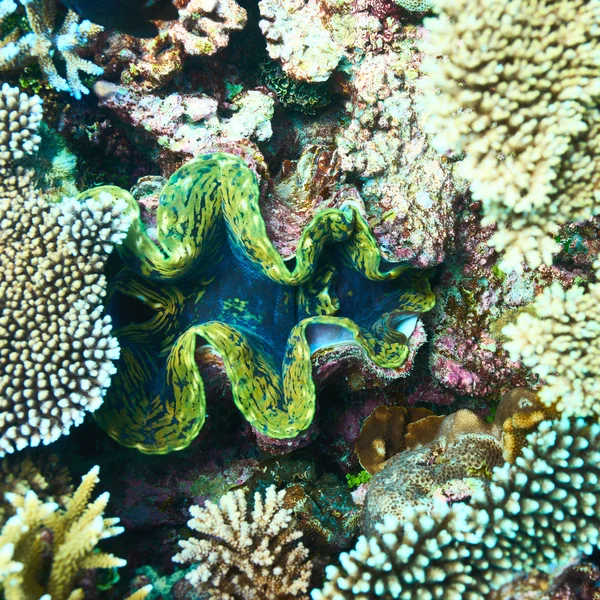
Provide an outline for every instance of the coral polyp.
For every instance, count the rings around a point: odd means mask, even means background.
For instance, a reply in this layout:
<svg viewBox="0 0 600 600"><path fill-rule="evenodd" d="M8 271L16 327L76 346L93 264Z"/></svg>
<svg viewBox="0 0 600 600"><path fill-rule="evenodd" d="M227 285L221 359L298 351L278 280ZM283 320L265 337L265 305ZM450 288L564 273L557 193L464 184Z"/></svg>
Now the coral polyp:
<svg viewBox="0 0 600 600"><path fill-rule="evenodd" d="M259 208L259 184L256 176L240 157L224 153L213 153L194 159L175 172L163 189L156 215L156 230L145 226L137 204L129 192L113 187L98 188L87 194L95 195L107 192L127 203L133 224L120 252L124 265L111 283L112 313L123 353L113 385L96 421L117 441L148 453L165 453L186 447L198 434L206 419L205 387L195 356L216 353L223 362L237 408L263 439L292 440L307 430L313 421L317 401L310 357L317 351L342 344L359 344L366 358L382 368L397 369L409 355L409 340L419 316L435 303L424 272L407 273L408 266L384 264L372 233L357 206L348 201L338 208L319 211L301 233L295 257L286 263L270 241ZM143 304L152 316L140 322L139 307L128 305L127 297Z"/></svg>

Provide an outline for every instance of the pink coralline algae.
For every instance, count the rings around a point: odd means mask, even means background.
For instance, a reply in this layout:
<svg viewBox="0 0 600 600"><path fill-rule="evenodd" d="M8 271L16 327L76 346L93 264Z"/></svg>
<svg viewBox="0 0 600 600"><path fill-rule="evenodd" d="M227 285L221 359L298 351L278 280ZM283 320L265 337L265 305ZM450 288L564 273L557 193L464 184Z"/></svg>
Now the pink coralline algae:
<svg viewBox="0 0 600 600"><path fill-rule="evenodd" d="M500 330L533 301L534 297L554 279L559 279L570 285L581 270L572 266L534 271L526 270L521 274L512 271L505 274L497 265L498 254L486 244L493 233L493 227L481 228L478 205L464 206L460 214L461 231L458 236L456 252L444 268L436 307L433 314L433 334L430 357L430 366L434 379L442 388L459 395L478 397L498 396L515 387L536 387L537 380L522 363L512 361L502 347L504 339Z"/></svg>
<svg viewBox="0 0 600 600"><path fill-rule="evenodd" d="M228 45L230 33L244 28L247 20L246 11L233 0L178 0L174 3L179 10L179 19L174 21L161 21L158 37L148 39L142 39L116 32L109 36L103 49L95 57L96 62L104 67L106 75L119 76L121 84L131 86L136 89L147 92L163 87L183 70L186 57L202 55L210 56Z"/></svg>
<svg viewBox="0 0 600 600"><path fill-rule="evenodd" d="M378 54L372 53L353 65L349 85L350 100L345 104L350 121L336 139L343 171L357 175L364 180L361 192L365 202L369 221L382 248L383 257L392 262L404 261L421 268L436 265L443 261L453 241L454 213L453 205L465 190L465 184L454 177L453 163L445 157L441 157L430 147L428 136L423 132L415 82L419 76L420 55L416 49L416 43L423 31L416 27L403 39L395 41L393 50Z"/></svg>
<svg viewBox="0 0 600 600"><path fill-rule="evenodd" d="M259 91L244 91L236 98L232 106L233 114L228 117L221 117L218 112L218 101L204 94L194 94L174 93L164 97L154 94L140 94L132 89L106 82L97 82L94 89L100 100L100 105L110 109L121 119L130 124L138 131L140 136L151 136L159 147L187 158L197 155L201 149L218 140L227 138L265 140L272 135L270 120L273 116L274 104L272 98Z"/></svg>

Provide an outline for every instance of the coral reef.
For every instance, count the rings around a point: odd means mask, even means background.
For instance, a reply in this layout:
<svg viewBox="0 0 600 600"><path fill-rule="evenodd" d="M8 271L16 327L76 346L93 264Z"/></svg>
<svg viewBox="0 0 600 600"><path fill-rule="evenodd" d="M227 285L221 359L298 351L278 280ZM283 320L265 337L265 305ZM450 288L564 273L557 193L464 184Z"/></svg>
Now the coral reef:
<svg viewBox="0 0 600 600"><path fill-rule="evenodd" d="M104 493L91 503L90 498L98 481L98 467L93 467L84 478L63 509L53 502L42 502L32 489L23 494L9 494L8 499L17 513L7 521L0 532L0 585L6 600L18 600L50 597L54 600L64 600L84 597L83 589L77 587L84 570L123 567L127 562L110 554L97 551L98 541L121 534L124 528L117 526L119 519L103 517L109 498L108 493Z"/></svg>
<svg viewBox="0 0 600 600"><path fill-rule="evenodd" d="M344 49L333 37L326 27L321 16L321 8L317 0L260 0L259 7L262 18L259 24L267 43L267 49L272 60L280 60L284 72L293 79L313 83L326 81L336 68L344 53Z"/></svg>
<svg viewBox="0 0 600 600"><path fill-rule="evenodd" d="M113 360L118 357L117 341L110 335L111 325L110 317L102 315L102 301L105 291L104 266L113 246L124 239L130 220L122 214L126 205L105 193L93 198L84 195L78 199L68 198L57 204L44 199L30 185L0 195L0 220L3 226L0 247L3 267L0 277L0 455L43 443L48 444L81 422L86 412L97 409L114 371ZM18 174L3 180L6 187L13 179L15 188L20 182L16 165L10 164L6 169ZM35 115L38 104L30 101L31 112ZM27 123L27 115L22 115L23 126Z"/></svg>
<svg viewBox="0 0 600 600"><path fill-rule="evenodd" d="M388 460L383 469L370 480L363 510L363 531L366 536L374 535L378 523L383 522L386 516L392 516L402 520L407 510L422 507L432 508L435 499L440 498L450 503L467 499L482 485L481 480L490 476L494 467L503 464L501 443L494 435L475 433L462 433L451 441L442 436L432 442L399 453Z"/></svg>
<svg viewBox="0 0 600 600"><path fill-rule="evenodd" d="M196 156L207 146L222 138L241 138L262 141L269 139L272 134L270 121L273 116L274 100L263 92L252 90L244 92L235 98L232 107L233 115L227 118L221 118L218 114L218 102L208 96L200 94L185 94L175 93L165 97L147 93L141 94L130 89L105 82L98 82L94 88L95 93L99 96L101 106L114 110L121 118L141 131L152 136L161 147L184 155L189 158Z"/></svg>
<svg viewBox="0 0 600 600"><path fill-rule="evenodd" d="M101 75L104 69L80 57L78 51L86 46L103 28L86 20L80 22L79 17L74 11L69 10L60 29L55 34L56 8L55 0L20 0L25 10L30 33L24 33L17 25L0 43L0 71L13 71L18 70L29 64L37 62L49 85L56 90L69 92L73 97L80 99L83 94L88 94L89 90L81 82L79 72L94 75ZM2 23L19 8L15 0L3 0L0 4L0 23ZM66 65L66 80L57 70L52 57L55 53L60 54Z"/></svg>
<svg viewBox="0 0 600 600"><path fill-rule="evenodd" d="M189 527L202 535L202 539L192 538L178 542L183 550L172 558L176 562L198 564L185 576L198 592L208 592L211 598L229 598L242 600L283 600L300 597L306 598L312 567L306 548L299 540L303 533L295 528L290 509L284 508L285 490L277 492L274 485L266 490L264 498L257 492L254 496L254 504L251 514L243 491L237 490L224 495L217 504L207 501L205 507L194 506L189 510L193 517L188 523Z"/></svg>
<svg viewBox="0 0 600 600"><path fill-rule="evenodd" d="M437 134L437 147L442 150L450 148L467 152L460 170L470 181L473 198L482 201L485 214L484 225L498 223L498 230L490 242L499 251L505 251L501 268L521 269L524 261L532 267L552 264L552 256L561 249L555 238L560 224L589 219L600 210L600 126L598 62L600 55L600 36L586 23L599 23L600 3L586 0L521 0L517 1L439 0L434 4L441 16L425 21L431 36L423 48L432 58L422 65L429 77L422 80L425 93L424 103L429 114L428 130Z"/></svg>
<svg viewBox="0 0 600 600"><path fill-rule="evenodd" d="M418 267L427 267L441 263L453 240L454 213L452 204L464 191L464 185L454 175L454 163L440 158L430 145L428 137L422 130L420 112L415 91L422 55L415 50L421 32L417 31L403 40L399 49L376 54L371 52L362 60L353 65L349 84L350 98L346 105L349 120L336 139L342 169L349 173L357 173L364 181L361 192L366 205L369 222L381 246L383 257L392 262L407 261Z"/></svg>
<svg viewBox="0 0 600 600"><path fill-rule="evenodd" d="M316 391L312 376L311 356L333 346L354 344L361 348L362 361L373 362L381 369L396 369L410 356L408 342L417 325L418 315L431 309L433 298L424 272L401 276L409 267L401 265L382 272L380 252L361 213L351 202L338 209L321 210L302 232L291 270L268 238L258 205L259 187L256 176L238 156L215 152L189 162L172 176L163 190L156 214L156 231L149 230L140 219L140 208L129 193L114 187L100 187L88 193L95 198L107 194L126 202L133 224L120 251L125 266L113 281L109 310L115 318L122 356L112 390L95 420L119 442L153 454L184 448L197 436L204 423L207 408L204 385L197 363L206 363L215 352L219 356L232 387L234 402L265 445L271 438L284 451L293 449L310 430L316 407ZM341 255L353 270L335 263L336 255L321 253L326 243L336 241ZM223 221L227 225L232 252L222 236ZM137 299L128 316L127 297Z"/></svg>
<svg viewBox="0 0 600 600"><path fill-rule="evenodd" d="M437 500L432 507L407 508L402 517L386 516L369 540L362 535L354 551L340 554L340 565L326 568L327 581L323 589L311 592L314 599L335 598L369 599L374 597L391 598L419 591L431 598L482 599L490 592L521 574L537 569L548 572L565 566L580 553L590 554L598 544L599 527L596 508L599 496L597 459L600 427L597 423L588 424L582 419L569 420L564 418L560 421L544 421L528 439L528 444L514 466L507 464L494 470L490 483L475 490L468 505L461 502L449 506Z"/></svg>
<svg viewBox="0 0 600 600"><path fill-rule="evenodd" d="M508 339L504 346L514 360L520 359L545 381L539 393L539 399L543 404L569 416L599 416L600 409L600 283L591 283L587 290L578 284L565 291L559 282L555 282L538 295L532 305L535 314L523 313L518 316L515 322L507 325L503 330ZM596 268L600 269L600 261L596 261Z"/></svg>
<svg viewBox="0 0 600 600"><path fill-rule="evenodd" d="M65 505L73 490L70 474L66 468L60 465L59 457L55 454L45 455L38 453L31 453L24 455L20 453L9 457L5 457L0 464L0 525L15 513L15 506L7 499L7 495L14 494L24 496L30 489L34 492L39 500L46 502L56 502L60 505Z"/></svg>

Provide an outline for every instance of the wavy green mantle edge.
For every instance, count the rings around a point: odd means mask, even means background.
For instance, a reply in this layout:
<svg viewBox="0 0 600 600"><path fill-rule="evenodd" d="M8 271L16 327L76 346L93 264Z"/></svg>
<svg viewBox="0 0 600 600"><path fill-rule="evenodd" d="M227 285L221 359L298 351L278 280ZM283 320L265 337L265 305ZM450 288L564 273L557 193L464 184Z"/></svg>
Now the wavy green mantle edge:
<svg viewBox="0 0 600 600"><path fill-rule="evenodd" d="M216 320L190 327L174 341L167 358L163 397L139 398L143 384L156 370L156 359L143 349L123 347L122 362L127 367L117 375L118 388L120 408L103 406L95 415L98 424L120 443L146 453L161 454L186 448L200 432L206 417L206 401L203 382L194 358L197 337L202 336L221 357L231 384L235 404L250 424L265 436L276 439L292 439L311 426L315 413L316 395L312 374L311 353L305 330L312 324L340 326L347 330L375 364L384 368L396 368L402 365L409 353L406 337L387 325L395 315L423 313L431 309L435 301L424 274L416 272L411 289L401 294L397 310L385 314L370 331L362 329L350 319L331 315L336 309L336 301L325 286L312 299L318 315L303 319L290 332L282 367L278 366L268 352L231 325ZM167 310L176 310L177 298L168 284L199 275L206 264L211 264L217 259L222 240L222 223L226 225L232 243L270 279L282 285L297 286L318 281L317 262L325 243L338 243L343 262L369 279L379 281L398 277L410 267L404 265L381 271L381 254L373 234L358 207L348 202L339 209L327 209L318 213L303 231L298 244L295 267L291 272L268 237L259 206L259 186L255 175L239 157L221 152L196 158L176 171L163 189L157 211L157 243L150 238L140 217L139 206L129 192L115 186L103 186L81 195L88 197L106 192L127 202L132 224L124 244L117 248L126 266L144 279L164 283L165 296L152 298ZM139 288L121 281L121 291L139 297Z"/></svg>

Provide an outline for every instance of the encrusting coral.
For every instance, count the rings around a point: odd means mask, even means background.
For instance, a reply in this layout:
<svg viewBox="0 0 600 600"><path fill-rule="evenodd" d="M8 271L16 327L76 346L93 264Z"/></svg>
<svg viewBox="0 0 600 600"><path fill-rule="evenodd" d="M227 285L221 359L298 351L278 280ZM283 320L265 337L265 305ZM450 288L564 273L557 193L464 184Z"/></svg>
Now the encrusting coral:
<svg viewBox="0 0 600 600"><path fill-rule="evenodd" d="M16 508L16 514L7 521L0 532L0 587L6 600L35 600L44 596L55 600L78 600L84 597L83 589L76 587L85 570L91 569L123 567L127 562L110 554L97 551L98 541L120 534L124 528L117 526L119 519L105 518L103 514L109 499L109 493L103 493L95 501L89 502L98 480L99 467L94 467L83 477L80 485L62 508L53 502L42 502L32 489L23 495L9 493L8 500Z"/></svg>
<svg viewBox="0 0 600 600"><path fill-rule="evenodd" d="M441 16L425 21L430 37L422 49L432 57L422 65L429 77L423 80L425 108L430 115L427 128L436 135L438 149L464 150L466 155L460 170L471 182L472 197L482 201L485 215L484 224L498 223L498 230L490 242L499 251L505 250L502 268L521 269L524 261L534 268L552 263L552 255L561 249L555 238L559 224L589 219L600 211L600 76L598 69L600 58L600 0L438 0L435 5Z"/></svg>
<svg viewBox="0 0 600 600"><path fill-rule="evenodd" d="M126 202L133 224L119 253L125 264L112 283L109 310L119 327L116 331L123 355L110 393L95 418L102 428L121 443L151 453L164 453L186 447L198 434L206 419L206 397L199 365L207 355L218 354L231 385L234 402L263 442L282 440L281 446L292 449L311 425L316 411L316 387L312 378L312 355L336 345L360 347L364 360L386 369L400 368L410 354L409 339L417 327L418 316L432 307L434 299L424 272L410 272L405 264L383 271L379 249L358 207L351 202L319 211L301 233L292 269L276 250L266 232L259 205L260 188L256 175L239 156L217 152L197 157L176 171L163 189L152 229L140 219L140 207L126 190L104 186L88 192L93 198L108 194ZM128 311L129 297L144 305L145 311ZM324 249L327 242L336 242L336 252L327 254ZM222 234L226 223L230 245ZM349 268L335 262L339 256ZM132 322L134 312L142 316Z"/></svg>
<svg viewBox="0 0 600 600"><path fill-rule="evenodd" d="M187 523L190 528L202 535L201 539L192 538L178 542L183 550L173 557L174 562L197 565L185 576L198 593L207 592L212 599L249 600L287 600L300 597L305 599L312 572L312 564L308 557L308 551L299 540L303 534L295 526L291 509L284 508L285 490L277 492L274 485L266 489L264 498L258 491L254 496L254 507L250 513L244 492L240 490L231 491L222 496L218 504L207 501L204 508L195 505L189 510L193 518Z"/></svg>
<svg viewBox="0 0 600 600"><path fill-rule="evenodd" d="M541 403L568 416L600 416L600 283L591 283L587 287L576 285L567 290L563 289L559 282L554 282L539 295L532 304L535 314L521 313L515 322L504 327L503 332L509 340L504 345L513 360L519 359L543 380L544 384L539 393ZM600 259L593 265L600 273Z"/></svg>
<svg viewBox="0 0 600 600"><path fill-rule="evenodd" d="M113 362L119 355L117 341L111 335L111 317L102 316L105 291L104 266L113 246L123 240L130 222L123 212L126 205L105 193L95 197L65 198L61 203L53 203L40 196L31 184L31 175L20 188L19 166L12 161L4 167L8 172L0 198L0 261L4 267L0 270L0 457L30 445L47 444L83 421L85 412L97 409L114 371ZM36 118L38 103L28 102L31 113L30 124ZM0 118L8 122L11 112L2 111ZM27 123L27 115L23 114L18 123Z"/></svg>
<svg viewBox="0 0 600 600"><path fill-rule="evenodd" d="M50 86L57 90L68 92L77 99L90 92L81 82L79 71L93 75L103 74L102 68L80 57L78 53L79 49L86 46L103 28L86 20L79 22L79 17L74 11L69 10L59 31L54 33L56 14L56 0L19 0L25 10L28 23L32 31L28 33L23 32L17 27L0 41L0 71L15 71L37 61L43 74ZM15 0L0 0L0 24L17 11L18 6ZM60 53L66 65L66 79L59 74L53 60L54 53Z"/></svg>
<svg viewBox="0 0 600 600"><path fill-rule="evenodd" d="M544 571L559 570L580 554L591 554L598 544L600 525L597 506L600 500L600 424L563 418L559 421L544 421L528 439L528 444L514 465L507 464L494 470L490 483L475 490L467 505L461 502L451 505L435 500L433 507L408 508L401 518L394 516L385 517L371 538L361 536L355 549L340 555L340 564L326 568L327 581L323 589L312 591L313 600L342 599L364 600L420 597L459 600L482 600L493 590L522 574L538 569Z"/></svg>

